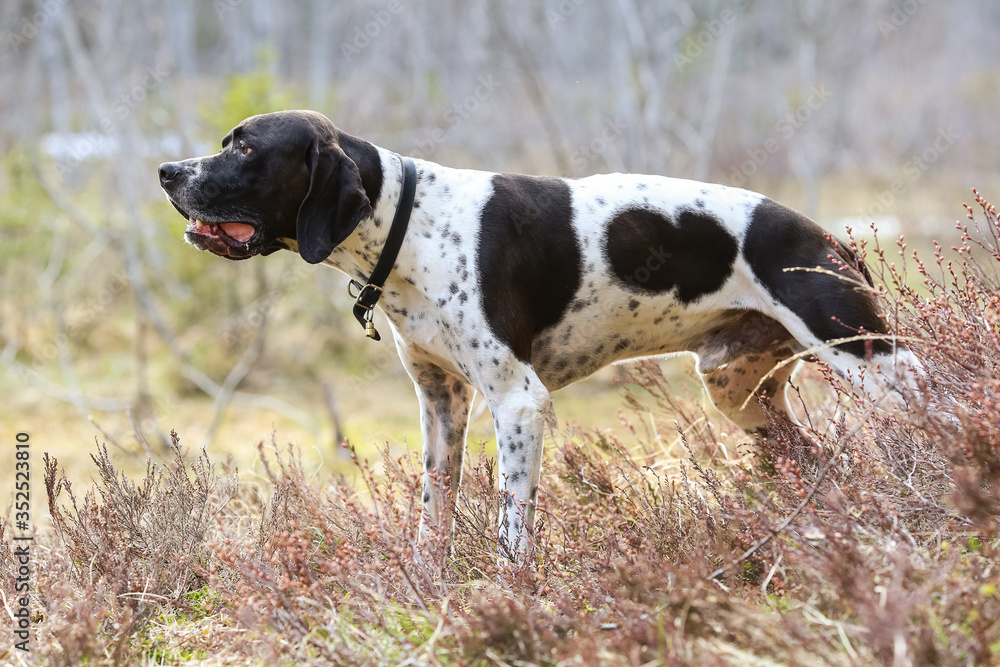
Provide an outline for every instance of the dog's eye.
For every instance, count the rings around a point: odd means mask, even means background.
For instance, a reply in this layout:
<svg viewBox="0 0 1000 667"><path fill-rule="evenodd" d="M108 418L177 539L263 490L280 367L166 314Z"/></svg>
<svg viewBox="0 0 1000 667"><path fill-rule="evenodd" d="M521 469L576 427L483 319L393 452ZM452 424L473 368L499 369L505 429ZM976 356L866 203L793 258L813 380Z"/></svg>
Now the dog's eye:
<svg viewBox="0 0 1000 667"><path fill-rule="evenodd" d="M250 153L252 149L249 147L245 145L240 145L239 149L242 155L246 155Z"/></svg>

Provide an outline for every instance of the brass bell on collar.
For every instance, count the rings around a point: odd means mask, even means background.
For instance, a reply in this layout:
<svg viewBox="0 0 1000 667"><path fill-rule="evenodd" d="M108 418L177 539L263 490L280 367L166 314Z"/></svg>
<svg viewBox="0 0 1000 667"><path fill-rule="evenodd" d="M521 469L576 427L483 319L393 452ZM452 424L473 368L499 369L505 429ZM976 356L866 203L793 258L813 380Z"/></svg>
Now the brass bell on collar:
<svg viewBox="0 0 1000 667"><path fill-rule="evenodd" d="M368 338L376 338L378 335L372 320L367 320L365 323L365 333Z"/></svg>

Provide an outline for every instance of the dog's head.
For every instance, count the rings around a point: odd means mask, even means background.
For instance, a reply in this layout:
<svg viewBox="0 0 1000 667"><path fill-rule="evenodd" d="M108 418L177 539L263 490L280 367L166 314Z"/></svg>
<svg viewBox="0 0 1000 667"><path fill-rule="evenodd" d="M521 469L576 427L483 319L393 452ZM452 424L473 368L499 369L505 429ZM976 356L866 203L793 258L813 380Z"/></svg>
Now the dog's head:
<svg viewBox="0 0 1000 667"><path fill-rule="evenodd" d="M286 111L250 117L239 124L222 140L222 150L215 155L162 164L159 168L160 183L172 205L189 221L184 240L200 249L234 260L273 252L286 246L280 239L294 240L302 257L311 264L323 261L373 210L356 165L338 143L338 131L324 115L309 111Z"/></svg>

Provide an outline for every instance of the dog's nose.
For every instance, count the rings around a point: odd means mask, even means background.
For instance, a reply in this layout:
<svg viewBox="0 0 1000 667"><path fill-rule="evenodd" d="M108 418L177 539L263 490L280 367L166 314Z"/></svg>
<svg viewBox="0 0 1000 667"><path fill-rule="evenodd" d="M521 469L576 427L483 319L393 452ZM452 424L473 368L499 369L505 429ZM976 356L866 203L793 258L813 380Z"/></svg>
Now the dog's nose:
<svg viewBox="0 0 1000 667"><path fill-rule="evenodd" d="M158 170L161 186L166 187L176 180L181 171L181 168L179 164L174 162L168 162L160 165Z"/></svg>

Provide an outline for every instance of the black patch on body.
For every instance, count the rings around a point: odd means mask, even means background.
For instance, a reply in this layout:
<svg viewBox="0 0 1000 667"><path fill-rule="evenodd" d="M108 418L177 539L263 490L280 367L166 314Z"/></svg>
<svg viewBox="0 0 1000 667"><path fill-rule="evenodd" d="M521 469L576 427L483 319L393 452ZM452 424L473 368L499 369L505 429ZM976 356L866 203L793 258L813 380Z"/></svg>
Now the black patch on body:
<svg viewBox="0 0 1000 667"><path fill-rule="evenodd" d="M862 327L867 333L886 334L886 327L879 315L874 298L853 282L860 277L870 281L867 271L859 263L855 268L858 273L841 271L830 255L842 256L848 265L858 261L843 244L832 245L818 225L808 218L769 199L765 199L755 208L744 241L743 254L758 279L775 299L803 320L815 336L825 341L857 335ZM836 347L864 359L868 345L875 354L891 353L893 344L887 340L848 342ZM839 274L842 278L812 271L784 270L817 267Z"/></svg>
<svg viewBox="0 0 1000 667"><path fill-rule="evenodd" d="M605 240L605 252L614 275L631 290L650 293L661 293L677 288L676 298L686 304L719 290L731 274L738 251L737 242L715 216L699 211L683 209L674 221L664 213L642 208L633 208L617 213L608 225Z"/></svg>
<svg viewBox="0 0 1000 667"><path fill-rule="evenodd" d="M580 246L572 225L573 214L570 189L565 182L556 178L498 174L492 178L493 193L483 207L477 248L479 280L486 319L494 334L507 345L521 361L530 362L532 340L539 332L559 322L580 285L582 266Z"/></svg>

